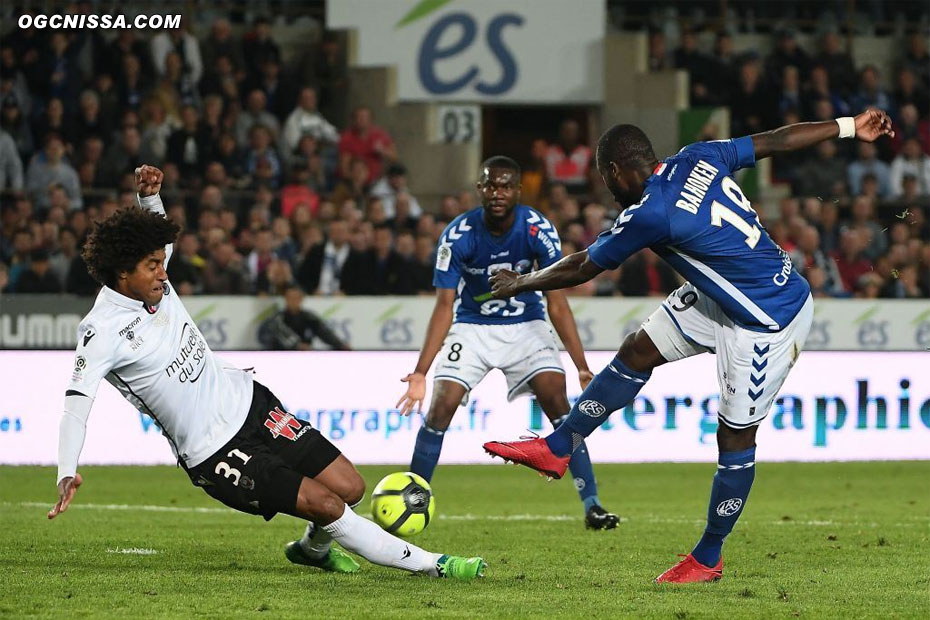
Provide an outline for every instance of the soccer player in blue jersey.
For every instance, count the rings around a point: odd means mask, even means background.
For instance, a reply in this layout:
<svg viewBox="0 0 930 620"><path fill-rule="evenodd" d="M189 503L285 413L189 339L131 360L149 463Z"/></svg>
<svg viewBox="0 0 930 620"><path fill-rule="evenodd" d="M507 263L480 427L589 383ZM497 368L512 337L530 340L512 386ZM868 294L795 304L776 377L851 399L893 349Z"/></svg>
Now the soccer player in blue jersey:
<svg viewBox="0 0 930 620"><path fill-rule="evenodd" d="M722 575L721 548L744 508L755 475L755 433L805 343L814 311L808 283L795 271L787 254L771 240L731 174L773 154L801 149L832 138L856 138L868 142L893 133L888 115L879 110L868 110L858 115L831 121L795 124L747 137L692 144L660 163L646 135L634 125L615 125L600 137L596 155L598 169L614 198L624 208L611 229L602 233L588 249L566 257L550 267L526 275L502 270L491 278L494 298L510 298L526 291L547 291L580 285L606 269L614 269L640 248L651 247L688 280L653 313L636 333L627 336L613 361L589 383L565 422L547 437L528 441L486 443L486 451L559 479L571 454L610 414L631 402L658 365L706 352L716 353L720 394L717 439L719 454L704 534L691 553L655 580L659 582L682 583L718 580Z"/></svg>
<svg viewBox="0 0 930 620"><path fill-rule="evenodd" d="M437 297L416 369L401 380L409 385L397 405L406 416L425 399L426 374L438 352L440 358L435 371L433 394L424 425L419 429L410 470L430 481L438 461L445 433L459 404L467 404L468 394L492 369L498 368L506 375L509 400L531 390L543 411L557 428L570 409L558 347L547 323L541 293L528 289L505 299L492 299L489 277L501 269L525 273L554 264L561 258L561 246L557 231L547 219L531 207L520 204L520 168L511 158L494 156L483 163L477 189L483 205L457 217L446 228L439 243L434 274ZM613 529L620 519L601 507L590 459L582 441L568 463L584 506L586 526L596 529ZM548 314L578 371L583 389L594 376L589 371L574 319L563 292L547 292Z"/></svg>

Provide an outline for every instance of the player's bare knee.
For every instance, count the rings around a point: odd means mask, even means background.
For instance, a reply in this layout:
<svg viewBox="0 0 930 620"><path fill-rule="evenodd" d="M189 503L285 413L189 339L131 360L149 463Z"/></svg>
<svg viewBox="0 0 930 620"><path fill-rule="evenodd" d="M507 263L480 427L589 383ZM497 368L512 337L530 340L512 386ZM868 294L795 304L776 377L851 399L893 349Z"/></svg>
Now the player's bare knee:
<svg viewBox="0 0 930 620"><path fill-rule="evenodd" d="M717 434L718 452L737 452L749 449L756 445L755 440L756 433L758 426L753 426L742 429L736 429L728 426L721 421L718 426Z"/></svg>
<svg viewBox="0 0 930 620"><path fill-rule="evenodd" d="M341 495L345 503L351 506L358 504L364 496L365 490L365 484L364 480L357 472L353 472L354 475L348 480L346 488Z"/></svg>
<svg viewBox="0 0 930 620"><path fill-rule="evenodd" d="M434 430L443 431L447 430L451 422L459 403L458 401L450 402L447 398L443 398L440 394L440 398L434 397L427 415L426 424Z"/></svg>
<svg viewBox="0 0 930 620"><path fill-rule="evenodd" d="M618 354L624 365L637 372L649 373L657 366L665 361L646 332L641 329L636 332L627 335L620 347Z"/></svg>

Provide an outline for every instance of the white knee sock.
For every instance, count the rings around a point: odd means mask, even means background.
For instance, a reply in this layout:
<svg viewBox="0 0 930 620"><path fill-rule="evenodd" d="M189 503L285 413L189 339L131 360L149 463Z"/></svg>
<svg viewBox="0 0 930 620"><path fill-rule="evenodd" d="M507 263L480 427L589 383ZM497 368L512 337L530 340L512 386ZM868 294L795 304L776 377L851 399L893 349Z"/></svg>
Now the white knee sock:
<svg viewBox="0 0 930 620"><path fill-rule="evenodd" d="M433 576L439 576L436 564L441 555L428 552L396 537L382 529L374 523L355 514L347 505L344 514L339 519L321 528L327 532L346 549L360 555L373 563L426 574Z"/></svg>
<svg viewBox="0 0 930 620"><path fill-rule="evenodd" d="M321 559L327 555L332 545L333 538L328 532L311 521L307 526L304 535L298 542L306 555L314 559ZM361 502L361 500L349 508L353 511Z"/></svg>

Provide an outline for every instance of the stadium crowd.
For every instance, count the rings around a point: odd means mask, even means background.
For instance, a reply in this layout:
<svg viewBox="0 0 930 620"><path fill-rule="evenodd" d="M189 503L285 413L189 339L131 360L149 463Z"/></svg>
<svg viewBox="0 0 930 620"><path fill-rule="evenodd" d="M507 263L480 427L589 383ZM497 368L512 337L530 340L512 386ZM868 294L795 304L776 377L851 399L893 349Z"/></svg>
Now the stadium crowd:
<svg viewBox="0 0 930 620"><path fill-rule="evenodd" d="M449 220L477 205L473 189L455 190L431 204L421 205L389 130L379 126L368 108L348 109L348 71L343 37L327 32L299 62L286 63L267 19L255 19L240 37L225 18L218 18L200 39L185 27L144 36L126 29L109 41L95 31L10 30L0 41L0 289L5 293L96 293L79 252L92 223L135 201L133 169L144 162L159 166L166 174L161 192L169 216L183 226L168 272L181 294L282 294L294 283L311 295L431 294L435 246ZM895 67L855 66L838 34L824 34L817 50L802 49L791 30L779 31L771 55L735 54L729 34L718 34L712 52L700 50L697 33L685 30L672 50L659 29L649 35L650 70L684 69L689 73L692 106L730 106L733 135L753 133L787 123L852 115L872 105L890 111L896 136L873 145L848 141L825 142L817 150L775 161L774 180L790 184L792 192L763 223L821 297L930 298L930 58L923 35L908 36ZM544 211L560 230L565 254L585 247L616 218L615 207L598 204L592 149L577 123L567 119L550 139L535 140L524 158L523 201ZM622 267L572 292L581 295L665 295L677 286L679 277L650 251L643 251Z"/></svg>

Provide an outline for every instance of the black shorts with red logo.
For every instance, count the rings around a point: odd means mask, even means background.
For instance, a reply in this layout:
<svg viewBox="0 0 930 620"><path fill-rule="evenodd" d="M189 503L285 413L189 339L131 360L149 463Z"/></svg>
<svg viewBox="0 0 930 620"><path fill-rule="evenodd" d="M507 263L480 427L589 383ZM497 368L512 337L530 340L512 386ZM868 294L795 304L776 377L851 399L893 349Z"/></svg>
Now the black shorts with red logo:
<svg viewBox="0 0 930 620"><path fill-rule="evenodd" d="M260 515L269 520L279 512L294 514L299 488L303 477L316 477L342 453L318 431L308 423L292 416L268 388L255 381L251 406L245 422L239 432L216 453L195 467L187 470L195 486L203 487L208 494L230 507L246 513Z"/></svg>

